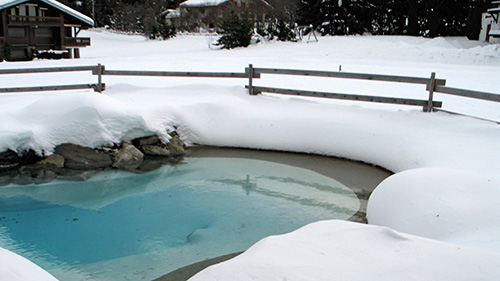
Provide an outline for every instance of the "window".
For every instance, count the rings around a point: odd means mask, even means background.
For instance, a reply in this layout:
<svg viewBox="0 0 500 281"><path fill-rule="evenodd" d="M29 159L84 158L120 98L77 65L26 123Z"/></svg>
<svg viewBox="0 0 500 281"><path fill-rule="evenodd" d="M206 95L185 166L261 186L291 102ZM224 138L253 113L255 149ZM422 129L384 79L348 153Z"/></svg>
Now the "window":
<svg viewBox="0 0 500 281"><path fill-rule="evenodd" d="M8 33L9 37L16 38L22 38L26 37L26 31L24 27L9 27L8 29Z"/></svg>
<svg viewBox="0 0 500 281"><path fill-rule="evenodd" d="M25 49L21 49L13 48L11 51L11 59L15 60L16 59L23 59L27 58L27 50Z"/></svg>
<svg viewBox="0 0 500 281"><path fill-rule="evenodd" d="M46 15L47 8L39 8L39 9L38 13L39 12L38 16L41 17L45 17Z"/></svg>
<svg viewBox="0 0 500 281"><path fill-rule="evenodd" d="M31 17L36 17L37 15L37 7L34 5L29 5L28 8L28 15Z"/></svg>
<svg viewBox="0 0 500 281"><path fill-rule="evenodd" d="M52 38L53 36L53 31L51 28L47 27L40 27L35 29L35 37L38 38Z"/></svg>
<svg viewBox="0 0 500 281"><path fill-rule="evenodd" d="M25 5L20 5L19 8L19 15L22 16L26 16L27 14L26 12L27 8L26 10L27 6Z"/></svg>

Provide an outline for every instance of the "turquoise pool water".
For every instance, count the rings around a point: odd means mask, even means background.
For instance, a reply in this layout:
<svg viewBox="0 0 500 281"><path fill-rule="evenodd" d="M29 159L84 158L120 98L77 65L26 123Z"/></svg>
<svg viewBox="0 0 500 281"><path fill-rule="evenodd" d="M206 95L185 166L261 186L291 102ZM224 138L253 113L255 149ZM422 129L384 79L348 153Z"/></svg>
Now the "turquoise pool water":
<svg viewBox="0 0 500 281"><path fill-rule="evenodd" d="M120 171L105 171L83 182L56 181L48 184L20 186L14 185L0 187L0 246L26 257L62 280L150 280L183 266L209 258L244 250L266 236L290 232L311 222L326 219L347 219L359 210L359 201L353 191L333 179L309 170L265 161L234 158L186 158L181 164L163 167L158 170L139 175Z"/></svg>

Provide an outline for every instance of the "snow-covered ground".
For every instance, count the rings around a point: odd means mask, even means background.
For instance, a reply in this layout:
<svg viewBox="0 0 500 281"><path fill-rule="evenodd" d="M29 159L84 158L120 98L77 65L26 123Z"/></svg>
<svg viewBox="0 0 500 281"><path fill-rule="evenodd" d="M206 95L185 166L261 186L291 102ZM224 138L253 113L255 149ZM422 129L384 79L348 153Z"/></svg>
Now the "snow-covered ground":
<svg viewBox="0 0 500 281"><path fill-rule="evenodd" d="M379 165L396 173L376 187L368 203L368 225L337 221L318 222L286 235L266 238L235 259L212 267L195 276L194 280L252 280L256 279L329 280L334 276L342 280L428 280L499 280L500 271L500 127L497 123L446 113L425 113L415 107L269 95L249 96L244 88L245 79L157 78L104 76L107 89L102 95L89 90L56 92L0 94L0 151L32 149L49 155L57 144L68 142L95 147L154 133L164 136L175 127L187 143L295 151L343 157ZM15 62L0 62L0 68L14 68L103 64L109 69L209 71L240 72L247 66L323 70L339 70L353 72L430 77L431 71L447 81L448 86L498 93L498 74L500 70L500 47L458 38L375 37L371 36L321 37L318 43L294 43L272 42L234 50L215 50L208 48L209 37L185 35L166 41L147 41L142 37L117 34L102 30L82 31L82 36L92 36L92 46L81 51L82 60ZM425 86L379 82L267 75L254 82L258 85L327 91L427 99ZM96 78L89 73L68 73L64 74L15 75L0 76L1 87L38 85L95 83ZM443 108L500 122L500 104L437 94L435 99L444 101ZM0 259L3 276L12 276L19 264Z"/></svg>

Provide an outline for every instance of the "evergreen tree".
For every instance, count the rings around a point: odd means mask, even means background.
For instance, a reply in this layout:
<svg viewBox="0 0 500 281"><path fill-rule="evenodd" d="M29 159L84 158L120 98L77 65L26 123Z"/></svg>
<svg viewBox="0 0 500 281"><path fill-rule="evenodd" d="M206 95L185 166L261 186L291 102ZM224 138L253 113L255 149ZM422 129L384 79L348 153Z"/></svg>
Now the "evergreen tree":
<svg viewBox="0 0 500 281"><path fill-rule="evenodd" d="M218 33L223 34L218 40L218 45L222 45L222 48L229 49L240 47L246 47L250 45L252 34L252 25L248 19L248 15L244 14L240 16L233 11L225 16L218 27Z"/></svg>
<svg viewBox="0 0 500 281"><path fill-rule="evenodd" d="M298 7L297 15L299 24L304 25L313 24L314 28L319 27L322 34L338 35L351 34L360 34L366 32L374 34L386 34L424 36L432 37L441 36L467 36L472 39L477 39L481 26L481 14L486 11L489 0L363 0L300 0Z"/></svg>
<svg viewBox="0 0 500 281"><path fill-rule="evenodd" d="M267 17L264 22L260 22L256 23L256 29L258 34L270 40L276 38L281 41L294 41L297 35L295 31L295 23L289 18L282 14L278 16Z"/></svg>
<svg viewBox="0 0 500 281"><path fill-rule="evenodd" d="M295 13L290 13L289 8L293 0L287 0L285 5L279 0L273 0L277 3L282 3L280 10L287 18L275 17L264 25L274 30L267 31L269 36L276 36L283 40L289 40L294 19L300 25L308 26L312 24L314 29L319 29L322 34L338 35L370 33L383 35L388 34L436 37L437 36L466 36L471 39L478 39L481 26L481 18L491 2L490 0L322 0L298 0L296 5L297 9ZM162 34L175 34L173 26L165 27L161 14L167 9L177 8L181 0L71 0L59 0L65 4L89 16L93 16L96 26L108 25L115 29L125 31L143 33L149 37L166 37Z"/></svg>
<svg viewBox="0 0 500 281"><path fill-rule="evenodd" d="M324 22L325 16L322 9L323 5L323 0L301 0L297 6L297 20L298 24L306 26L313 25L314 30L317 28Z"/></svg>
<svg viewBox="0 0 500 281"><path fill-rule="evenodd" d="M408 0L408 21L407 34L410 35L414 36L418 36L420 32L419 31L418 9L419 5L419 0Z"/></svg>
<svg viewBox="0 0 500 281"><path fill-rule="evenodd" d="M389 35L398 35L407 33L407 21L408 7L406 1L397 1L371 0L369 4L370 5L369 9L375 11L372 16L372 30L370 31L372 34Z"/></svg>
<svg viewBox="0 0 500 281"><path fill-rule="evenodd" d="M466 35L469 39L474 40L478 40L481 28L482 22L482 13L486 11L490 2L489 0L469 0L469 12L467 17L466 26Z"/></svg>
<svg viewBox="0 0 500 281"><path fill-rule="evenodd" d="M291 41L295 39L296 35L294 31L294 29L293 24L285 20L283 16L280 16L276 18L275 30L275 34L278 40L283 41Z"/></svg>
<svg viewBox="0 0 500 281"><path fill-rule="evenodd" d="M171 38L176 36L177 31L175 25L173 24L168 23L164 18L162 21L160 21L158 28L159 34L164 40L167 39Z"/></svg>

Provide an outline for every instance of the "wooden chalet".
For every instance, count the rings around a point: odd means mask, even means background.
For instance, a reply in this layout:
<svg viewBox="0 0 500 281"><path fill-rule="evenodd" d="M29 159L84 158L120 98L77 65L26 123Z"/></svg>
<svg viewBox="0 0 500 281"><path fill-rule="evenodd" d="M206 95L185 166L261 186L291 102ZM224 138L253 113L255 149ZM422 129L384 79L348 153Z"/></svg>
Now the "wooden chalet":
<svg viewBox="0 0 500 281"><path fill-rule="evenodd" d="M79 58L79 48L85 47L90 45L90 38L82 38L77 36L82 28L92 27L95 23L92 19L54 0L0 0L0 50L1 52L0 57L8 55L10 56L4 59L13 60L30 60L38 54L45 53L50 50L60 52L67 58Z"/></svg>
<svg viewBox="0 0 500 281"><path fill-rule="evenodd" d="M490 7L487 12L483 14L482 24L482 28L480 38L482 40L493 43L500 43L500 1L492 1Z"/></svg>
<svg viewBox="0 0 500 281"><path fill-rule="evenodd" d="M207 30L211 30L215 29L224 16L231 11L241 14L246 13L255 19L262 18L262 19L273 11L273 7L265 0L188 0L181 3L179 9L166 17L170 21L174 22L179 29L184 30L193 31L199 28Z"/></svg>
<svg viewBox="0 0 500 281"><path fill-rule="evenodd" d="M488 36L488 41L491 41L499 44L500 40L500 1L492 1L493 8L488 9L488 12L492 19L492 21L489 27Z"/></svg>

